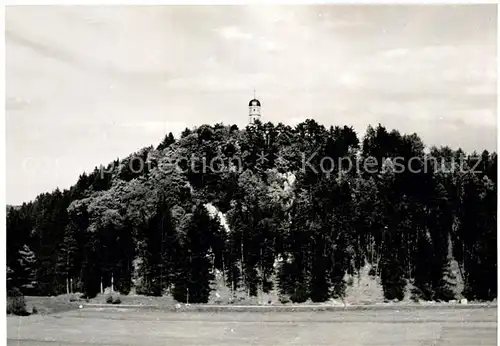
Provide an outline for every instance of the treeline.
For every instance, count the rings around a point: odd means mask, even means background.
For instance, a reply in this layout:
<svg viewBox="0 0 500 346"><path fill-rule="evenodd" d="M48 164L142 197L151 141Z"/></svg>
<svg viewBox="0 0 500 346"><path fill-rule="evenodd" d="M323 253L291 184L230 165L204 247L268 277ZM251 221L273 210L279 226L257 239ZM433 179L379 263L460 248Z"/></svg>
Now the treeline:
<svg viewBox="0 0 500 346"><path fill-rule="evenodd" d="M170 133L156 148L150 147L81 176L76 184L68 190L42 194L32 202L7 209L7 277L9 287L19 287L26 295L53 295L79 290L91 297L112 284L115 290L151 295L172 294L178 301L207 302L216 271L221 272L226 285L234 291L245 290L250 296L275 288L295 302L310 300L317 302L344 295L346 287L345 274L356 275L365 264L371 264L373 276L380 277L386 299L403 299L411 283L413 297L428 300L455 299L458 274L464 283L462 295L469 299L488 300L496 298L497 286L496 226L497 154L486 152L469 154L446 147L426 149L417 134L406 135L379 125L375 128L369 127L361 141L351 127L324 127L310 119L294 127L266 123L240 130L236 126L204 125L192 130L186 129L177 141ZM226 215L229 230L222 227L221 220L207 211L208 202ZM451 262L458 263L458 273L451 270ZM364 169L369 160L371 169ZM363 163L349 167L349 163Z"/></svg>

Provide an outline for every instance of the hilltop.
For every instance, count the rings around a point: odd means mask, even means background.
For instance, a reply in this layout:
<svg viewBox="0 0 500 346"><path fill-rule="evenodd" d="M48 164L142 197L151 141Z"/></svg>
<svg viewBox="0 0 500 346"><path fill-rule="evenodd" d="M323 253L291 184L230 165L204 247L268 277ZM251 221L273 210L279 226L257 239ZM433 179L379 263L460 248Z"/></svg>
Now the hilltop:
<svg viewBox="0 0 500 346"><path fill-rule="evenodd" d="M413 299L446 301L463 297L479 300L490 300L496 298L496 153L466 154L459 149L431 148L428 152L417 134L402 134L379 125L375 128L369 127L362 138L349 126L324 128L311 119L294 127L260 123L244 129L220 124L185 130L177 140L169 133L157 147L149 147L83 174L69 190L42 194L33 202L7 210L7 242L8 285L30 295L54 295L70 292L83 292L90 298L111 286L123 294L168 295L181 302L201 303L211 301L216 292L226 291L225 296L254 298L273 293L274 300L294 302L340 300L347 296L379 301Z"/></svg>

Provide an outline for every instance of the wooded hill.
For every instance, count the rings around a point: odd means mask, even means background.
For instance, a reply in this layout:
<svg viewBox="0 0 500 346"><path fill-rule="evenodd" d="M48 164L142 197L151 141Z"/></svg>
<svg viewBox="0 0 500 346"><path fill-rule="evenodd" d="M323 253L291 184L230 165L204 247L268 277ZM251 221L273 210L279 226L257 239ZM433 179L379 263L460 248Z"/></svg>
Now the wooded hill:
<svg viewBox="0 0 500 346"><path fill-rule="evenodd" d="M158 147L147 147L130 156L83 174L69 190L41 194L32 202L7 210L7 272L9 289L15 287L29 295L56 295L72 290L94 296L113 281L115 290L150 295L172 294L177 301L207 302L215 271L222 273L225 284L233 290L244 289L251 295L274 288L295 302L311 301L318 302L343 295L346 289L345 274L356 274L367 262L373 266L372 275L380 277L386 299L402 299L408 282L412 284L414 297L429 300L453 300L456 279L450 269L451 259L457 262L465 287L462 294L470 300L490 300L497 297L497 225L497 153L466 153L446 147L425 149L417 134L406 135L379 125L375 128L369 127L361 140L351 127L324 127L310 119L294 127L266 123L240 130L236 126L204 125L192 130L186 129L177 140L169 133ZM223 214L228 227L223 227L220 217L206 209L212 205ZM346 158L361 164L361 169L348 169ZM372 162L369 170L362 167L368 160ZM397 164L413 168L399 171ZM438 159L439 166L430 164ZM342 158L343 165L335 164Z"/></svg>

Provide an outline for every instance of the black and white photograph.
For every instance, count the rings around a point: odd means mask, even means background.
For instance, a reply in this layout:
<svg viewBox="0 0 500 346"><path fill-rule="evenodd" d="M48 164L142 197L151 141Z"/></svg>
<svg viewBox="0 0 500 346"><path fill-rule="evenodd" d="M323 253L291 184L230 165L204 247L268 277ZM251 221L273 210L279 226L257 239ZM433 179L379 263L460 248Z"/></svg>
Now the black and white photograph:
<svg viewBox="0 0 500 346"><path fill-rule="evenodd" d="M10 346L104 346L173 345L242 346L247 345L376 346L497 346L497 220L498 4L434 3L416 4L322 3L173 4L107 4L4 5L5 165L5 260L6 344Z"/></svg>

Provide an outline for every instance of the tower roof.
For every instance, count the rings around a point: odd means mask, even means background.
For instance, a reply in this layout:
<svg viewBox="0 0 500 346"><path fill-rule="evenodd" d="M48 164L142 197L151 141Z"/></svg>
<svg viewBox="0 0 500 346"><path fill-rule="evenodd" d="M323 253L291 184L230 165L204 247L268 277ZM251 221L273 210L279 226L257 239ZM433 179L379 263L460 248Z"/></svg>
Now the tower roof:
<svg viewBox="0 0 500 346"><path fill-rule="evenodd" d="M260 101L254 98L255 99L250 100L249 105L250 106L261 106L261 105Z"/></svg>

